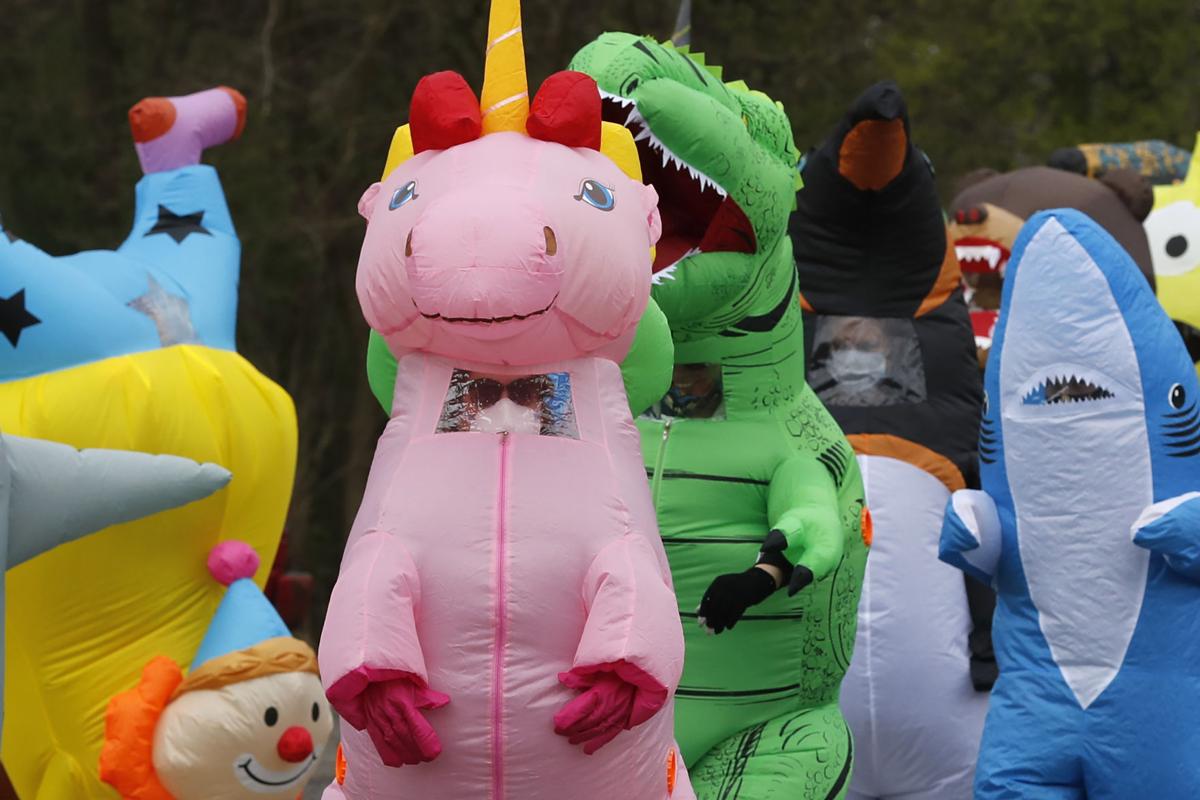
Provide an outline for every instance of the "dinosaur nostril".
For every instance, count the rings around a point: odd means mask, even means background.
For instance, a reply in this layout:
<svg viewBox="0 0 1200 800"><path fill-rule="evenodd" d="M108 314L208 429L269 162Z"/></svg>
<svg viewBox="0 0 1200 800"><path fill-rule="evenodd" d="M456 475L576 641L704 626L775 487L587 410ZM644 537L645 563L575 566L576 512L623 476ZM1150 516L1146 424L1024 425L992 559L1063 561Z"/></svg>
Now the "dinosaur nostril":
<svg viewBox="0 0 1200 800"><path fill-rule="evenodd" d="M412 233L411 229L406 240L405 253L405 257L411 257L413 253L412 248Z"/></svg>
<svg viewBox="0 0 1200 800"><path fill-rule="evenodd" d="M546 251L547 255L552 256L556 254L557 250L557 241L556 236L552 228L547 226L543 228L544 232L546 247Z"/></svg>

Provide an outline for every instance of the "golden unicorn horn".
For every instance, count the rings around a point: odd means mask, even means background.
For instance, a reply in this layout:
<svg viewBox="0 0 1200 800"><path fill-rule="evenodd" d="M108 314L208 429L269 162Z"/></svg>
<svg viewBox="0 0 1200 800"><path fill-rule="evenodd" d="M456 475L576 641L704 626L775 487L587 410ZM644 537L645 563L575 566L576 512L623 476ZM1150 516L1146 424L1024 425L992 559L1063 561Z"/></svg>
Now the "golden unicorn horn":
<svg viewBox="0 0 1200 800"><path fill-rule="evenodd" d="M519 0L492 0L489 19L488 38L481 103L483 134L501 131L525 132L529 109L529 100Z"/></svg>

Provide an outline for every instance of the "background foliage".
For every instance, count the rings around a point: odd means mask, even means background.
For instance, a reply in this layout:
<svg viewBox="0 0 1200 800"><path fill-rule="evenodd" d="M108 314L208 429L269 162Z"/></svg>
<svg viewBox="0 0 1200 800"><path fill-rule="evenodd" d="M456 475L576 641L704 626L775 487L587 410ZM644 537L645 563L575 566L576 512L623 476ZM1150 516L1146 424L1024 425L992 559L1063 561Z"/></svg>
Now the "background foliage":
<svg viewBox="0 0 1200 800"><path fill-rule="evenodd" d="M244 247L239 332L241 352L293 394L299 414L302 449L288 531L298 564L316 573L325 593L331 584L383 419L369 394L361 365L367 335L352 288L363 225L354 210L361 191L378 176L393 128L405 119L408 99L419 76L440 69L459 69L477 87L481 81L487 0L0 0L0 211L8 228L54 254L115 246L124 238L132 211L132 186L140 174L126 128L125 110L143 96L181 94L223 83L239 88L250 98L250 117L241 141L212 151L206 160L219 167ZM714 63L786 103L802 150L817 143L859 91L880 78L896 78L909 99L915 137L936 162L947 200L956 176L984 164L1002 169L1041 161L1057 145L1161 137L1189 148L1200 121L1200 83L1194 79L1200 40L1200 3L1160 0L1012 0L1008 2L909 0L695 0L693 42ZM605 29L670 35L676 0L524 0L529 67L533 84L565 65L574 51Z"/></svg>

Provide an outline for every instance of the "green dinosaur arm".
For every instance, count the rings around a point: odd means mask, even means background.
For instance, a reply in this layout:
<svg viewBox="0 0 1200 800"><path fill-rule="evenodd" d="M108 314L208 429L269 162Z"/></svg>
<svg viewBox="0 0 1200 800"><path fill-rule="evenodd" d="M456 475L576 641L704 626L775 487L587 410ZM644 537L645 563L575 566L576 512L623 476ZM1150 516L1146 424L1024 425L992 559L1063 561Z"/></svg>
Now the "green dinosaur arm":
<svg viewBox="0 0 1200 800"><path fill-rule="evenodd" d="M792 563L809 569L817 582L829 575L844 556L845 535L838 512L839 506L836 487L829 473L821 463L806 455L797 455L782 463L772 476L768 492L768 519L772 529L782 533L787 542L782 554Z"/></svg>
<svg viewBox="0 0 1200 800"><path fill-rule="evenodd" d="M388 348L384 339L376 331L370 330L366 361L367 378L372 392L386 413L390 416L395 382L398 366L397 361Z"/></svg>
<svg viewBox="0 0 1200 800"><path fill-rule="evenodd" d="M631 412L635 418L662 398L667 393L672 381L674 354L674 347L667 319L657 304L651 299L639 323L628 355L620 364Z"/></svg>
<svg viewBox="0 0 1200 800"><path fill-rule="evenodd" d="M639 323L629 353L621 364L621 368L632 414L636 417L665 395L671 383L674 353L670 330L666 318L652 299ZM386 413L390 415L398 364L381 335L372 329L369 340L366 361L367 376L372 392Z"/></svg>

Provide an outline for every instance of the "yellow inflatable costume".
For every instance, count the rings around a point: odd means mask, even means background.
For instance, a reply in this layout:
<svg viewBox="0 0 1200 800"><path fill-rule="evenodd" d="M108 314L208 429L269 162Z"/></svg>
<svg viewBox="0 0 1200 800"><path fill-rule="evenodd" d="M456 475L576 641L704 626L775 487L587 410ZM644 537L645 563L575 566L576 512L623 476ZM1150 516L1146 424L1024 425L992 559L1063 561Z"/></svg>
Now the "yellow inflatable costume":
<svg viewBox="0 0 1200 800"><path fill-rule="evenodd" d="M255 581L263 585L280 537L292 487L298 438L291 397L234 351L234 329L240 248L216 171L198 162L203 149L237 137L245 121L245 101L236 91L222 88L184 97L144 99L129 113L144 176L137 186L135 221L128 240L115 251L92 251L55 259L0 229L0 429L10 433L76 445L172 454L221 465L234 474L228 489L199 503L100 532L29 561L8 572L8 654L2 760L23 800L83 800L118 796L98 778L108 699L136 684L143 665L159 654L186 664L196 652L224 592L205 572L205 557L219 540L242 539L264 556Z"/></svg>

